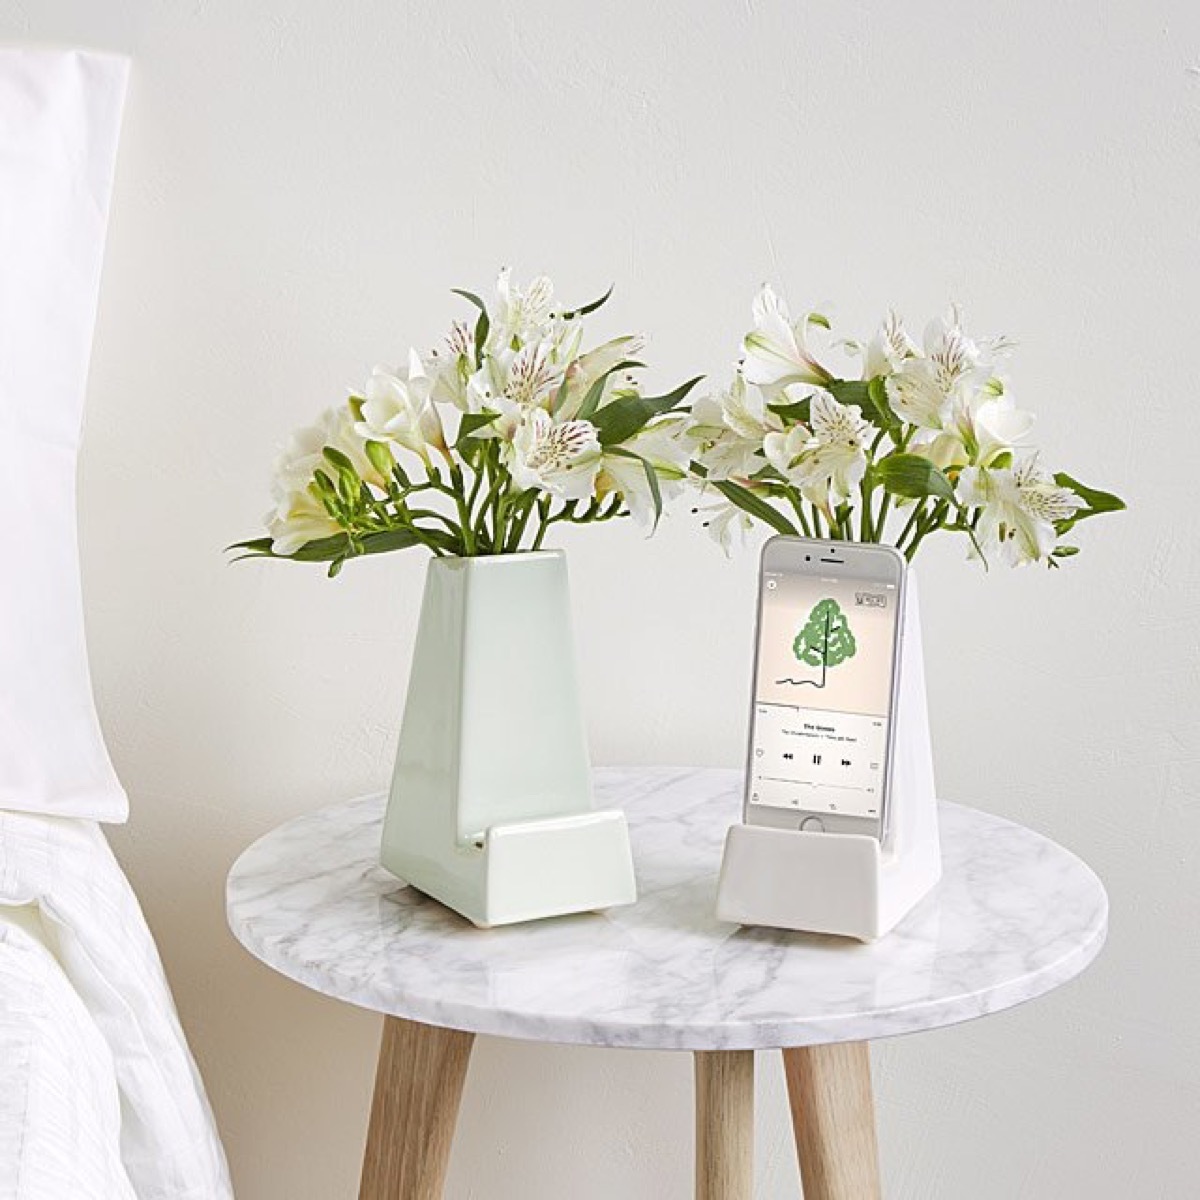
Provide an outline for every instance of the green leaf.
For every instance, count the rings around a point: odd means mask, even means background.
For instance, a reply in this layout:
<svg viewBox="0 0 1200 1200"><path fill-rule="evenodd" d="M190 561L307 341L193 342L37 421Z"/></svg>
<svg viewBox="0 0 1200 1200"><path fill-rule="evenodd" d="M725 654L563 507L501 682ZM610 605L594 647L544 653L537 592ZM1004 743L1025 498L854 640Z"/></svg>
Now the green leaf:
<svg viewBox="0 0 1200 1200"><path fill-rule="evenodd" d="M1079 547L1071 545L1059 545L1052 552L1052 556L1056 558L1064 558L1071 557L1079 553Z"/></svg>
<svg viewBox="0 0 1200 1200"><path fill-rule="evenodd" d="M768 409L781 417L786 421L803 424L808 424L810 417L810 409L811 401L809 397L800 401L778 404L767 404Z"/></svg>
<svg viewBox="0 0 1200 1200"><path fill-rule="evenodd" d="M421 544L421 540L411 531L406 529L380 531L363 535L360 539L362 554L371 555L385 553L407 549ZM449 534L439 534L438 531L424 530L426 537L434 536L439 543L444 545L454 543Z"/></svg>
<svg viewBox="0 0 1200 1200"><path fill-rule="evenodd" d="M659 397L647 397L635 394L618 397L598 411L590 418L596 427L600 444L606 448L625 442L644 427L652 418L673 411L704 376L698 376L681 385L671 392Z"/></svg>
<svg viewBox="0 0 1200 1200"><path fill-rule="evenodd" d="M610 285L608 289L600 298L564 314L565 317L569 319L576 316L585 316L597 310L605 304L612 295L615 285Z"/></svg>
<svg viewBox="0 0 1200 1200"><path fill-rule="evenodd" d="M261 537L227 545L224 549L226 553L234 551L244 551L229 561L236 562L249 558L273 556L272 551L272 539L268 537Z"/></svg>
<svg viewBox="0 0 1200 1200"><path fill-rule="evenodd" d="M754 481L781 484L786 485L787 481L784 475L770 463L766 463L754 472L750 477Z"/></svg>
<svg viewBox="0 0 1200 1200"><path fill-rule="evenodd" d="M876 475L884 488L893 495L915 499L922 499L930 496L956 502L953 486L943 472L926 458L915 454L899 453L884 457L875 467Z"/></svg>
<svg viewBox="0 0 1200 1200"><path fill-rule="evenodd" d="M845 380L833 380L825 387L839 402L845 405L853 405L869 412L873 410L874 406L869 395L869 385L867 381Z"/></svg>
<svg viewBox="0 0 1200 1200"><path fill-rule="evenodd" d="M485 410L475 413L466 413L461 417L456 441L456 446L466 438L495 421L500 414L492 410Z"/></svg>
<svg viewBox="0 0 1200 1200"><path fill-rule="evenodd" d="M877 377L869 381L835 380L826 385L828 391L843 405L853 405L860 409L864 418L879 429L896 430L901 424L887 401L886 388L882 377Z"/></svg>
<svg viewBox="0 0 1200 1200"><path fill-rule="evenodd" d="M1126 508L1125 502L1116 495L1086 486L1062 471L1053 475L1057 486L1068 488L1084 500L1088 507L1088 511L1077 514L1076 519L1107 512L1121 511Z"/></svg>
<svg viewBox="0 0 1200 1200"><path fill-rule="evenodd" d="M652 463L643 456L622 447L617 446L609 449L607 453L611 455L636 460L641 463L645 473L653 501L655 517L652 532L656 530L663 511L663 503L660 484L657 472Z"/></svg>
<svg viewBox="0 0 1200 1200"><path fill-rule="evenodd" d="M769 526L781 534L796 536L797 532L794 526L775 508L742 486L730 480L715 481L712 486L722 493L726 498L749 515Z"/></svg>
<svg viewBox="0 0 1200 1200"><path fill-rule="evenodd" d="M633 360L624 360L611 368L596 379L590 387L576 415L576 419L590 419L597 409L608 378L617 371L645 367L643 363Z"/></svg>
<svg viewBox="0 0 1200 1200"><path fill-rule="evenodd" d="M476 354L476 368L482 366L483 350L490 328L490 320L485 302L477 295L463 289L452 288L451 292L465 298L479 309L479 315L476 325L474 335Z"/></svg>
<svg viewBox="0 0 1200 1200"><path fill-rule="evenodd" d="M875 410L878 419L875 423L881 427L890 431L898 431L903 423L891 407L887 394L885 377L877 376L869 381L868 388L868 397Z"/></svg>
<svg viewBox="0 0 1200 1200"><path fill-rule="evenodd" d="M1093 516L1125 509L1125 502L1115 495L1095 489L1081 483L1066 473L1060 472L1053 475L1057 486L1069 488L1086 503L1088 507L1076 511L1071 517L1055 522L1055 530L1060 536L1069 531L1079 522Z"/></svg>
<svg viewBox="0 0 1200 1200"><path fill-rule="evenodd" d="M262 557L299 562L333 562L361 555L378 554L407 549L422 543L411 530L399 529L373 532L359 538L357 546L348 534L342 533L309 542L287 556L273 552L271 538L264 537L233 544L225 549L246 551L232 562L249 557ZM426 537L430 537L445 549L452 549L457 545L449 534L438 531L425 531Z"/></svg>
<svg viewBox="0 0 1200 1200"><path fill-rule="evenodd" d="M476 307L479 311L483 312L487 311L485 302L476 294L465 289L451 288L451 292L466 299Z"/></svg>

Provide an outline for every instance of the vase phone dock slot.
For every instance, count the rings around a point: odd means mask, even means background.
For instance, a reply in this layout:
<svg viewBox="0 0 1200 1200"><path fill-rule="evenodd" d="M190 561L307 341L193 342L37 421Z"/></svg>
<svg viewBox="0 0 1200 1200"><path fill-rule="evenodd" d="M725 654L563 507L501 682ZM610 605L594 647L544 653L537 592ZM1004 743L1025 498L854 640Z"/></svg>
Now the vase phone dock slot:
<svg viewBox="0 0 1200 1200"><path fill-rule="evenodd" d="M916 578L909 573L899 645L899 681L893 718L895 725L889 804L890 818L884 840L857 833L812 832L737 823L730 828L725 845L718 892L717 916L728 922L844 936L868 942L887 934L936 885L942 873Z"/></svg>

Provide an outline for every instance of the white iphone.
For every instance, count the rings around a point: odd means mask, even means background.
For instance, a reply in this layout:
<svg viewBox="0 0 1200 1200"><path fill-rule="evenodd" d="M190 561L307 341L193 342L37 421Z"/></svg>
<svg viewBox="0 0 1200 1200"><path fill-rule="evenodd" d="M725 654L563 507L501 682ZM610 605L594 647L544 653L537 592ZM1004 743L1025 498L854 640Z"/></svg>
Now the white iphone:
<svg viewBox="0 0 1200 1200"><path fill-rule="evenodd" d="M905 579L905 558L890 546L776 536L767 541L762 553L744 815L745 823L816 832L866 834L883 840L887 829L889 785Z"/></svg>

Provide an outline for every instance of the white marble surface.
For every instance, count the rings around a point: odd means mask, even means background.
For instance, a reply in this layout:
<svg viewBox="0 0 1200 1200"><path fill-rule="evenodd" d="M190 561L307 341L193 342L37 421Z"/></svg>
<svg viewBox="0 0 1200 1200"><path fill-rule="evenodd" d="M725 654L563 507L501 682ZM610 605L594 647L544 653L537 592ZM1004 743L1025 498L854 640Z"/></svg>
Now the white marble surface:
<svg viewBox="0 0 1200 1200"><path fill-rule="evenodd" d="M740 773L729 770L610 768L596 772L596 804L628 809L641 899L629 908L483 931L403 885L377 865L383 796L361 798L292 820L258 840L237 861L228 879L228 915L232 931L253 954L280 972L320 992L368 1008L433 1024L516 1038L597 1045L671 1049L766 1048L890 1036L968 1020L1037 997L1081 972L1102 948L1108 901L1098 878L1079 859L1046 838L1004 820L956 805L941 805L944 881L888 938L869 946L827 937L736 927L718 922L712 911L724 832L739 813Z"/></svg>

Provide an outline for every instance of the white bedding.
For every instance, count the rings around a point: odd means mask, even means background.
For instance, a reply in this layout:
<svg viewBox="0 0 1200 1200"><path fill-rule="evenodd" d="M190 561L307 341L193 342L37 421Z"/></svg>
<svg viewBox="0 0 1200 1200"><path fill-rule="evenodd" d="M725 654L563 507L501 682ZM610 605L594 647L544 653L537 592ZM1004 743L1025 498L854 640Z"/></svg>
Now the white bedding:
<svg viewBox="0 0 1200 1200"><path fill-rule="evenodd" d="M0 908L0 1196L8 1200L44 1200L51 1197L78 1200L134 1200L135 1195L120 1158L120 1104L111 1052L53 953L47 948L38 908Z"/></svg>
<svg viewBox="0 0 1200 1200"><path fill-rule="evenodd" d="M0 1196L5 1200L227 1200L232 1194L223 1154L200 1080L180 1027L155 947L133 892L96 824L81 820L0 811L0 907L0 970Z"/></svg>
<svg viewBox="0 0 1200 1200"><path fill-rule="evenodd" d="M232 1194L216 1129L143 915L95 820L124 820L128 806L101 737L90 688L76 550L75 466L127 66L120 57L86 52L0 47L0 447L0 507L7 521L6 565L0 572L0 811L0 863L0 1200L224 1200Z"/></svg>

